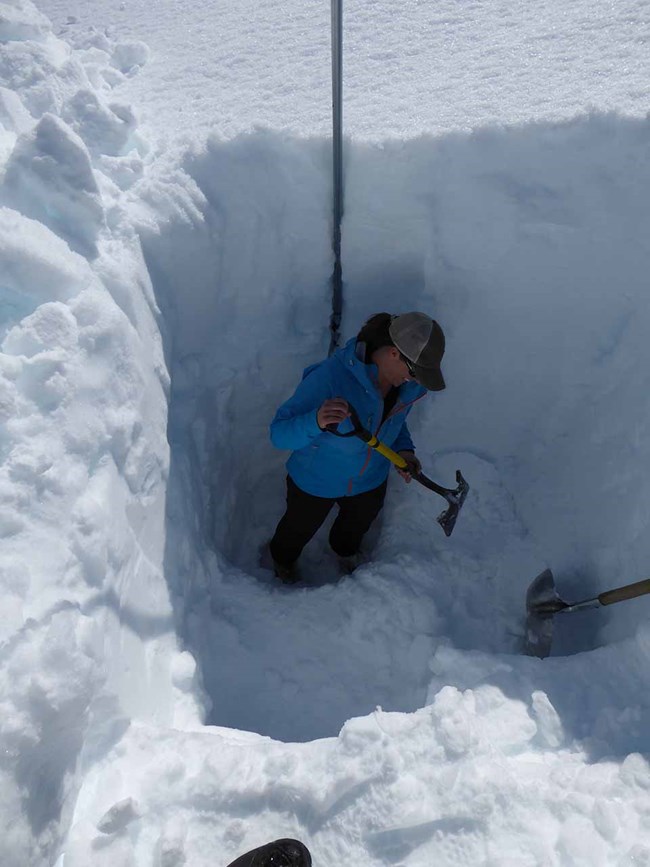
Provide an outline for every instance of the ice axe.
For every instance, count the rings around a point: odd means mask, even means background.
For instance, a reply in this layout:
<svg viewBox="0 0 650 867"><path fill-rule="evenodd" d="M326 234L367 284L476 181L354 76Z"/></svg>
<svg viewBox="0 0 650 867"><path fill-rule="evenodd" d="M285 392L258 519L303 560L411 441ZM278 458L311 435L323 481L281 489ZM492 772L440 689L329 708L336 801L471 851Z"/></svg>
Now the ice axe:
<svg viewBox="0 0 650 867"><path fill-rule="evenodd" d="M422 472L411 473L411 477L425 487L443 497L448 502L448 507L438 516L437 520L448 538L452 533L458 516L470 487L458 469L456 475L457 488L453 489L443 487L427 477ZM382 443L361 424L358 414L352 406L348 404L351 422L353 426L352 431L343 434L338 432L336 424L327 425L327 430L334 435L341 437L356 436L399 468L406 471L410 467L403 457L389 447Z"/></svg>
<svg viewBox="0 0 650 867"><path fill-rule="evenodd" d="M527 606L526 643L525 651L527 655L545 658L550 654L553 631L553 618L555 614L605 606L644 595L650 594L650 579L644 580L604 592L595 597L574 603L568 603L562 600L556 590L553 574L550 569L546 569L535 578L527 592L526 602Z"/></svg>

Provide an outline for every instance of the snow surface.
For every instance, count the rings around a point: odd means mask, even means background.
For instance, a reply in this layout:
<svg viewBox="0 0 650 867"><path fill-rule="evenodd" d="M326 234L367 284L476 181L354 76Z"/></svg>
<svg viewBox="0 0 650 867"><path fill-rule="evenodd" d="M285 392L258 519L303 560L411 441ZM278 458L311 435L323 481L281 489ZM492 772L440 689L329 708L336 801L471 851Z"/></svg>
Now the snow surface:
<svg viewBox="0 0 650 867"><path fill-rule="evenodd" d="M645 116L650 96L650 16L646 0L576 0L572 2L511 0L344 0L345 127L349 136L379 141L495 124L565 119L594 108ZM158 0L154 6L141 0L124 0L119 5L105 0L42 0L40 7L50 15L64 39L106 28L131 46L147 42L152 52L146 65L126 81L123 91L138 109L146 134L153 141L174 139L181 131L196 140L216 128L227 138L260 125L327 136L331 130L330 3L326 0Z"/></svg>
<svg viewBox="0 0 650 867"><path fill-rule="evenodd" d="M0 616L0 856L2 865L211 867L278 836L297 836L311 848L316 867L433 867L439 865L650 865L650 598L557 618L553 657L543 661L521 655L525 589L538 572L551 566L563 596L575 600L646 576L649 559L650 357L647 275L650 271L650 125L647 110L646 4L466 3L346 4L346 205L343 241L347 337L375 310L427 309L444 324L446 393L430 397L410 417L419 455L428 474L450 485L459 466L473 487L451 540L435 524L441 501L394 478L369 563L339 582L322 532L305 554L303 586L279 587L257 556L282 510L284 458L268 444L267 423L306 365L326 354L330 272L329 11L326 4L158 4L83 4L0 2L0 579L4 604Z"/></svg>

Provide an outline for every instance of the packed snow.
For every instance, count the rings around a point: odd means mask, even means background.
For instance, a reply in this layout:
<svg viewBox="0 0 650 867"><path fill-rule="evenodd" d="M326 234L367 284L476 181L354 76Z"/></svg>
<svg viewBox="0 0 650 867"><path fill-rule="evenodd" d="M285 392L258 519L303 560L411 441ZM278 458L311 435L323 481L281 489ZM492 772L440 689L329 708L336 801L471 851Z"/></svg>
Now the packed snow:
<svg viewBox="0 0 650 867"><path fill-rule="evenodd" d="M650 492L643 470L650 464L650 317L646 281L650 268L650 164L645 3L456 3L346 4L346 181L343 237L346 338L373 312L423 310L438 318L447 333L446 392L430 396L411 413L410 426L425 473L449 486L460 468L472 487L451 539L434 520L445 504L430 492L392 477L384 515L371 533L369 562L341 579L322 530L304 554L302 584L281 586L259 559L283 509L285 458L268 442L268 422L308 365L327 355L331 264L328 3L151 4L5 0L0 3L0 644L0 861L8 867L215 867L275 837L296 836L311 849L315 867L438 867L464 865L631 867L650 864L650 596L603 609L557 616L552 656L544 661L523 655L526 587L543 568L553 569L561 595L572 602L648 576Z"/></svg>

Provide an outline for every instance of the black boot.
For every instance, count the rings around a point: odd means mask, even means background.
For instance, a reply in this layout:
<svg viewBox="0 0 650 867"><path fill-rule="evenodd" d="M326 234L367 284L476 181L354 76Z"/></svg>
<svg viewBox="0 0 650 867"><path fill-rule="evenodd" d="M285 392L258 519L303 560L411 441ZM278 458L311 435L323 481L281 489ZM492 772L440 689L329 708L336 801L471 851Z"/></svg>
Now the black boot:
<svg viewBox="0 0 650 867"><path fill-rule="evenodd" d="M286 584L292 584L297 583L300 579L300 575L295 564L289 567L283 565L273 560L273 567L275 576L281 581Z"/></svg>

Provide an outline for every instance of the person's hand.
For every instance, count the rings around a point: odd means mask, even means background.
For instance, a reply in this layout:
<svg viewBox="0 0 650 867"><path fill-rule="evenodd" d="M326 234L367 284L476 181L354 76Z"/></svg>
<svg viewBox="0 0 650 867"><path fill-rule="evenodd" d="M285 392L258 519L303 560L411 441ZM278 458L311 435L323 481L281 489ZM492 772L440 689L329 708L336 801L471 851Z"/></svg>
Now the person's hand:
<svg viewBox="0 0 650 867"><path fill-rule="evenodd" d="M404 479L406 483L410 483L413 476L421 471L421 463L412 451L404 450L397 453L406 461L408 465L406 469L401 469L396 467L398 474Z"/></svg>
<svg viewBox="0 0 650 867"><path fill-rule="evenodd" d="M327 426L332 424L337 425L351 415L347 401L341 398L334 398L324 401L317 413L317 421L320 428L324 430Z"/></svg>

